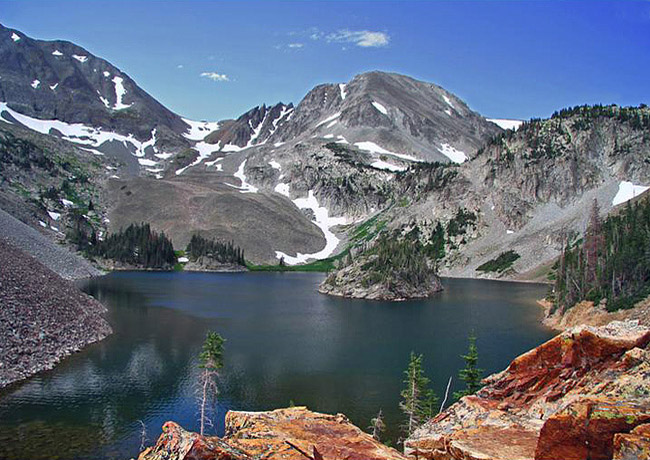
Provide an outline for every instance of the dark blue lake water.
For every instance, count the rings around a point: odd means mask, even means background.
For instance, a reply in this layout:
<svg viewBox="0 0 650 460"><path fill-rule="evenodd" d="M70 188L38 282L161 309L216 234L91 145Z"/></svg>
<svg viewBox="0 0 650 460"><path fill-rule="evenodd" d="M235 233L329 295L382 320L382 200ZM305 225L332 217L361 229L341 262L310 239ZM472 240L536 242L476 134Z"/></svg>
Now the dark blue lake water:
<svg viewBox="0 0 650 460"><path fill-rule="evenodd" d="M396 440L402 419L398 406L404 371L411 351L424 354L425 369L437 394L442 395L448 379L464 365L459 355L466 351L468 332L475 331L481 364L488 374L505 368L512 358L550 338L553 333L540 325L541 311L534 301L547 293L544 285L453 279L442 280L446 290L428 300L394 303L344 299L322 296L316 290L324 275L308 273L253 273L227 274L121 272L86 282L82 288L107 306L114 335L67 359L54 369L0 392L0 458L23 459L126 459L137 455L140 445L141 422L145 425L149 444L156 439L165 420L175 420L192 431L198 428L196 396L197 357L207 330L215 330L227 339L214 432L221 433L226 410L266 410L295 404L326 413L343 412L356 424L364 429L380 408L384 411L390 437Z"/></svg>

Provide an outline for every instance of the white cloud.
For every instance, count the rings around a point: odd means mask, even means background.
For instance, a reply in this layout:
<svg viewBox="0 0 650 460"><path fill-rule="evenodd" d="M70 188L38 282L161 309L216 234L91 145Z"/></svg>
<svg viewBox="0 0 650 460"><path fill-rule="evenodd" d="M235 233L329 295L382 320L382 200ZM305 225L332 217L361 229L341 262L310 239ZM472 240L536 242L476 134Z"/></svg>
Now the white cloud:
<svg viewBox="0 0 650 460"><path fill-rule="evenodd" d="M176 68L181 69L185 67L181 64L180 64L176 66L178 67Z"/></svg>
<svg viewBox="0 0 650 460"><path fill-rule="evenodd" d="M294 49L299 49L304 47L304 44L302 43L292 43L288 44L288 47Z"/></svg>
<svg viewBox="0 0 650 460"><path fill-rule="evenodd" d="M387 33L370 31L365 30L361 31L339 30L339 31L329 34L326 38L328 42L349 42L361 47L382 47L388 45L390 37Z"/></svg>
<svg viewBox="0 0 650 460"><path fill-rule="evenodd" d="M229 77L227 75L218 73L216 72L203 72L199 75L202 77L205 77L210 79L214 81L229 81Z"/></svg>

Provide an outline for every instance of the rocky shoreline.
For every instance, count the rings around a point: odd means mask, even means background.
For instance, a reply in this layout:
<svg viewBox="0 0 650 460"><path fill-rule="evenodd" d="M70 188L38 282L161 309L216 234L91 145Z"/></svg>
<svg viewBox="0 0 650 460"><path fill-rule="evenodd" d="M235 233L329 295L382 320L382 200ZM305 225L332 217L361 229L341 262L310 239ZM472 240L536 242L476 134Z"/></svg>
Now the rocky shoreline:
<svg viewBox="0 0 650 460"><path fill-rule="evenodd" d="M90 344L106 338L112 331L104 317L105 307L95 299L79 290L72 282L65 280L29 255L0 238L0 258L3 262L0 266L0 348L0 388L44 370L51 369L64 358Z"/></svg>
<svg viewBox="0 0 650 460"><path fill-rule="evenodd" d="M319 414L300 407L261 412L228 411L224 437L205 437L185 431L174 422L167 422L157 443L140 454L139 460L187 459L200 460L225 459L247 460L256 458L277 459L347 459L512 460L566 460L645 459L650 451L650 329L633 320L599 327L581 326L565 332L513 360L507 369L484 379L485 387L474 395L466 396L423 425L404 441L404 454L380 443L349 422L344 415Z"/></svg>
<svg viewBox="0 0 650 460"><path fill-rule="evenodd" d="M568 460L627 458L648 458L644 457L619 457L621 446L630 447L630 443L620 438L636 428L650 422L650 399L648 393L650 386L650 330L634 320L597 327L582 326L568 330L536 348L516 358L506 370L484 379L486 386L474 395L465 397L418 429L404 444L406 454L413 458L439 460L491 459L496 460L534 459L539 460L563 459ZM650 437L643 441L647 453L650 448Z"/></svg>

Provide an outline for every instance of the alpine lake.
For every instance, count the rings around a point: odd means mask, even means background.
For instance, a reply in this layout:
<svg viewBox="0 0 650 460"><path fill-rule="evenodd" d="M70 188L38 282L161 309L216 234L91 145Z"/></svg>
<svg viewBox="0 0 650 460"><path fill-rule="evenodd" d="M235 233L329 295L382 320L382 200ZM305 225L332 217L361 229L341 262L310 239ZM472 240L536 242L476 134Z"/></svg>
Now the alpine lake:
<svg viewBox="0 0 650 460"><path fill-rule="evenodd" d="M546 296L546 285L463 279L442 279L445 290L428 299L393 303L329 297L316 292L324 273L249 273L118 272L79 283L82 289L102 302L108 309L107 318L115 333L68 358L53 369L0 391L0 459L127 459L138 456L145 429L145 445L154 444L165 421L173 420L190 430L198 430L198 355L207 332L213 330L225 337L225 365L220 374L218 400L208 434L223 434L225 413L229 410L267 410L301 404L317 412L342 413L363 430L381 408L388 428L383 437L395 446L404 419L399 409L400 393L411 351L424 355L424 370L441 401L449 378L453 376L452 391L463 387L457 376L464 363L460 355L466 352L470 332L477 337L479 364L485 375L504 369L514 357L548 340L554 333L540 324L542 311L535 301Z"/></svg>

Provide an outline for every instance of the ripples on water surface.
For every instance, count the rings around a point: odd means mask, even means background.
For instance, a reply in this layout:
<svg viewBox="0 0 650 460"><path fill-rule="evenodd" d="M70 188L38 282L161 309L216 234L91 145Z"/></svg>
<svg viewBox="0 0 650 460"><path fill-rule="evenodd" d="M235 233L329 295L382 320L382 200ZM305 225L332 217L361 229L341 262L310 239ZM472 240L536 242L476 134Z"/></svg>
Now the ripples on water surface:
<svg viewBox="0 0 650 460"><path fill-rule="evenodd" d="M215 330L227 339L219 411L215 431L222 434L224 413L227 409L264 410L287 406L291 401L321 412L344 413L363 429L379 409L383 409L392 439L401 421L398 405L403 373L411 350L425 355L425 369L440 396L450 375L456 375L463 363L459 354L465 351L468 332L472 330L477 334L481 367L490 372L502 370L513 357L547 340L552 333L539 325L540 311L534 300L545 296L546 286L474 280L444 280L445 291L428 300L393 303L338 299L315 292L324 275L305 273L266 273L220 274L121 272L87 282L83 288L108 306L113 335L66 360L54 369L0 392L0 458L23 459L129 458L136 455L140 445L141 419L147 427L148 443L155 441L165 420L173 419L192 431L198 428L195 396L196 358L207 330Z"/></svg>

